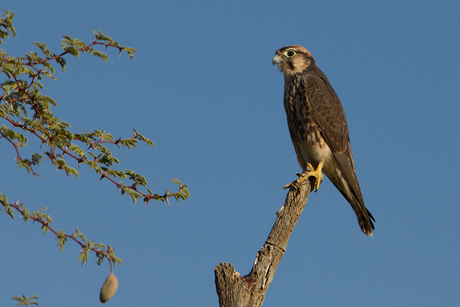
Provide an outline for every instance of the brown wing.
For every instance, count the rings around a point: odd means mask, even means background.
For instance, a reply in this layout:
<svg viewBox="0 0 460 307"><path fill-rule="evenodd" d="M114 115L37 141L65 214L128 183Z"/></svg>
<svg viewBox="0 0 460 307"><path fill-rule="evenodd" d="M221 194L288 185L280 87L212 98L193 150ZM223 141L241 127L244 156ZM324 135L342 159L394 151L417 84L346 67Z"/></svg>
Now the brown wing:
<svg viewBox="0 0 460 307"><path fill-rule="evenodd" d="M315 121L320 131L322 136L334 154L341 154L345 152L349 146L349 135L347 123L344 111L341 103L337 95L322 72L318 69L317 73L304 75L302 82L302 87L305 91L304 96L309 100L312 111L313 120Z"/></svg>
<svg viewBox="0 0 460 307"><path fill-rule="evenodd" d="M334 155L336 161L351 190L354 197L351 198L346 192L340 181L334 178L330 178L332 183L334 184L351 205L358 217L361 227L366 234L372 233L373 225L369 218L373 218L369 211L365 207L359 183L357 177L350 145L349 133L345 114L340 100L322 71L317 68L312 72L305 74L302 79L302 87L304 90L304 94L309 103L313 120L316 124L319 130L321 135Z"/></svg>

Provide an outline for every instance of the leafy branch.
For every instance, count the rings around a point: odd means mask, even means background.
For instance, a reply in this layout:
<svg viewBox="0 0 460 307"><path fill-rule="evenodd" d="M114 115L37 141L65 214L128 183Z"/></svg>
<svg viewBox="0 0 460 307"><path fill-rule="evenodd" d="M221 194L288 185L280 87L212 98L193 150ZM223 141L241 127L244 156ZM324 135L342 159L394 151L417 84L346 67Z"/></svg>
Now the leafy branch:
<svg viewBox="0 0 460 307"><path fill-rule="evenodd" d="M27 298L24 294L22 297L20 297L16 296L11 299L19 302L18 303L17 306L19 306L23 305L27 307L30 305L40 306L39 305L38 301L39 297L37 295L33 295Z"/></svg>
<svg viewBox="0 0 460 307"><path fill-rule="evenodd" d="M184 200L191 196L186 186L176 179L171 180L180 187L173 193L169 188L164 194L154 193L147 185L145 177L131 170L116 170L113 165L121 163L109 150L108 146L131 149L141 142L153 147L153 142L135 130L132 137L115 139L111 134L102 130L86 131L75 133L70 130L70 124L55 117L51 110L59 104L52 98L43 94L44 88L42 81L45 77L56 81L54 64L66 71L66 55L77 57L86 52L107 62L109 56L100 50L117 49L119 58L124 51L133 60L135 48L123 46L100 31L94 31L92 42L88 43L66 35L62 38L62 53L53 53L45 43L34 42L35 47L39 49L38 53L32 51L22 56L11 56L4 49L0 49L0 103L0 121L4 121L0 127L0 141L4 141L12 146L18 168L24 168L28 173L40 177L36 170L42 163L49 160L52 166L64 171L68 176L74 175L79 177L79 173L75 167L68 165L68 160L79 166L85 165L98 174L101 180L106 179L113 183L118 191L131 197L134 204L140 198L149 206L151 200L164 201L170 205L169 199ZM71 240L78 244L81 248L78 260L84 265L88 259L89 252L95 252L99 265L106 257L109 261L112 275L112 264L121 263L120 259L114 255L114 249L109 245L91 242L77 228L71 235L50 226L52 220L45 208L30 212L21 202L9 203L7 197L0 193L0 209L13 218L15 212L20 213L22 219L39 223L44 233L49 231L54 234L62 251L67 241ZM0 44L11 36L16 37L16 31L13 25L14 14L5 9L6 17L0 16ZM27 133L40 143L39 150L28 157L24 156L23 149L28 143ZM106 301L117 291L113 281L116 277L110 277L109 282L112 286L105 288L101 301ZM36 296L27 297L13 297L23 305L38 304ZM124 179L129 180L129 184L122 183Z"/></svg>
<svg viewBox="0 0 460 307"><path fill-rule="evenodd" d="M89 251L94 252L98 258L98 265L102 264L104 257L108 259L111 267L117 263L122 264L122 261L114 255L114 249L109 245L107 246L101 243L95 243L89 240L77 229L75 229L74 233L70 235L65 233L61 230L56 230L50 226L52 219L49 215L45 213L47 206L37 212L31 212L21 203L9 203L5 196L0 194L0 201L1 209L5 208L5 212L13 218L14 218L14 209L21 214L21 218L26 222L32 221L40 223L43 233L52 232L58 241L61 253L63 251L68 238L72 240L81 246L80 254L77 261L82 261L82 266L87 262L89 255Z"/></svg>
<svg viewBox="0 0 460 307"><path fill-rule="evenodd" d="M137 199L142 199L149 205L150 200L166 201L170 205L169 198L173 197L178 201L187 199L190 195L186 186L176 179L172 181L180 186L178 191L174 193L168 189L164 194L154 193L149 189L145 192L139 191L138 186L147 187L147 181L142 175L130 170L117 170L111 168L120 162L104 144L112 144L130 149L136 146L139 141L153 147L153 142L134 130L134 136L126 139L119 138L115 141L111 134L100 130L75 134L70 131L70 124L55 117L50 109L57 106L56 100L42 94L43 86L40 82L44 76L55 80L55 71L50 62L55 60L64 71L66 63L63 57L68 54L78 57L82 53L88 53L107 61L108 55L94 48L99 45L118 49L120 56L122 52L127 52L132 59L136 48L122 47L115 40L99 31L94 31L93 43L87 44L82 41L66 36L62 39L63 52L57 55L51 52L44 43L34 43L45 56L41 58L36 52L30 52L23 57L15 57L7 55L5 51L0 50L0 70L7 78L0 86L3 93L0 92L0 117L12 126L11 129L4 125L0 126L0 139L4 139L13 146L16 156L15 160L19 168L23 168L37 176L41 176L33 169L44 161L50 160L51 164L59 170L64 170L68 176L74 175L78 177L80 172L67 164L66 158L71 158L77 162L78 168L82 164L86 164L99 175L101 179L105 178L114 183L121 194L128 194L136 204ZM29 133L38 139L41 144L40 148L48 148L40 152L33 153L29 159L21 156L20 149L27 145L28 139L24 134L14 129ZM14 14L6 11L7 18L0 20L0 38L7 38L11 35L16 36L12 21ZM116 181L127 178L133 182L125 185L122 181ZM32 111L32 116L28 118L28 110ZM28 75L26 79L19 77L23 75ZM86 150L82 149L82 145L87 146Z"/></svg>

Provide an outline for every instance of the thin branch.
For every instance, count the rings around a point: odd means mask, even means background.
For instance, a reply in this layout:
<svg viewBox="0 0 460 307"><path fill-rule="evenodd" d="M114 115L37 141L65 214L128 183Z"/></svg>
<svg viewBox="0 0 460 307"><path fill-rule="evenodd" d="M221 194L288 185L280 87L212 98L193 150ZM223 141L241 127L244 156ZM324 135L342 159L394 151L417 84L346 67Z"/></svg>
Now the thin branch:
<svg viewBox="0 0 460 307"><path fill-rule="evenodd" d="M110 267L112 271L112 262L113 260L109 251L109 250L105 251L98 248L90 247L86 244L78 239L75 233L71 235L63 233L61 231L57 231L49 225L50 221L46 220L42 220L38 215L28 214L25 210L21 209L17 203L13 204L10 203L6 204L0 200L1 207L5 206L13 208L21 214L25 220L30 219L41 224L42 224L42 228L45 228L50 231L55 235L58 240L62 236L66 238L70 239L74 241L81 246L82 250L86 248L94 252L98 256L105 258L110 262Z"/></svg>
<svg viewBox="0 0 460 307"><path fill-rule="evenodd" d="M135 182L131 185L125 185L117 182L106 172L102 172L101 179L106 178L117 186L117 189L129 189L143 196L148 207L150 200L154 200L163 199L170 205L168 197L174 197L175 194L182 192L180 187L178 193L167 193L166 191L164 195L154 194L156 195L151 195L143 192L137 188L137 182ZM30 128L25 125L11 119L6 114L4 118L15 127L18 127L31 133L37 137L41 142L43 144L48 144L50 150L50 154L44 161L49 159L52 161L57 163L57 158L53 146L51 146L52 142L52 137L48 136L45 138L39 135L36 130ZM91 148L97 150L95 145L104 144L112 144L120 148L121 139L120 138L114 141L106 140L102 137L97 141L92 142L88 141L85 142L77 137L73 139L87 144ZM72 154L67 148L58 148L63 151L61 152L77 161L79 167L85 159ZM15 149L17 157L16 159L23 160L20 155L18 147L18 143L15 143L2 133L0 138L4 138L8 140ZM133 136L126 140L133 140L144 141L140 135L135 132ZM28 163L30 169L33 174L36 174L32 167L32 163ZM41 131L46 133L46 130L40 122ZM57 164L57 165L58 170L63 168Z"/></svg>
<svg viewBox="0 0 460 307"><path fill-rule="evenodd" d="M47 56L47 57L40 61L34 62L29 61L20 63L20 64L25 66L29 66L33 68L38 72L37 68L35 68L35 65L42 65L43 63L58 59L58 58L62 58L64 55L69 54L69 51L65 51L61 53L62 54L52 56L52 57ZM78 48L74 48L77 50L82 52L86 52L86 50L96 45L101 45L103 46L116 48L120 51L119 52L123 51L128 48L126 47L122 47L114 44L106 43L101 43L96 40L94 40L91 44ZM9 58L0 57L0 61L1 61L9 63L13 63L14 62L8 59Z"/></svg>

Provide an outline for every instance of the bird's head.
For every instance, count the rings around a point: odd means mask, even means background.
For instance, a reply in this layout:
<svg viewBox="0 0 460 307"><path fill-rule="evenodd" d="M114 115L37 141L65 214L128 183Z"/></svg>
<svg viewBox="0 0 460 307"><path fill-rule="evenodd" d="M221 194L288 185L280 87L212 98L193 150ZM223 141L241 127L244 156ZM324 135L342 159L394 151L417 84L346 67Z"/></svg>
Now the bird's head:
<svg viewBox="0 0 460 307"><path fill-rule="evenodd" d="M315 66L315 61L313 57L307 49L301 46L296 45L292 45L281 48L276 51L275 56L272 61L272 65L277 65L279 70L286 76L284 77L289 77L293 74L304 71L306 68Z"/></svg>

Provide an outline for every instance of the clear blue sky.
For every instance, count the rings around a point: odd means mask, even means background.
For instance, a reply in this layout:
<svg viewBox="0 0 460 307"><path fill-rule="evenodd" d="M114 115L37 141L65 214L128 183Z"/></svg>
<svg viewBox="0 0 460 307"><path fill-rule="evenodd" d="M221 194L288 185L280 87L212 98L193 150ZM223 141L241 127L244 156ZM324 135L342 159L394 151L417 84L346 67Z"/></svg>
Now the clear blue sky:
<svg viewBox="0 0 460 307"><path fill-rule="evenodd" d="M147 178L150 188L158 193L177 188L170 180L176 177L189 187L192 196L186 202L152 203L148 209L141 201L134 206L129 198L116 194L114 186L83 167L78 180L43 164L38 170L44 178L32 177L14 165L15 152L8 143L1 141L0 189L12 202L17 198L32 211L47 206L55 227L71 234L76 227L93 240L114 246L124 265L114 267L120 286L109 306L218 306L213 269L218 262L231 262L243 276L248 273L275 220L277 210L283 205L286 193L282 186L296 178L299 168L288 132L282 100L284 78L271 63L276 49L295 43L310 50L340 97L346 111L357 172L367 207L376 219L374 238L368 238L361 232L351 207L327 179L311 197L296 227L266 297L265 306L460 306L459 143L460 2L454 1L183 1L29 2L14 1L3 7L14 12L18 35L1 46L14 56L36 49L31 42L46 42L55 53L59 53L63 34L91 42L93 30L101 30L123 44L137 48L134 60L109 49L109 63L84 54L78 60L68 57L67 72L57 72L57 82L45 81L45 92L60 104L53 112L61 119L71 123L74 133L101 128L118 137L131 137L133 127L156 143L155 149L143 145L133 151L112 149L122 163L120 169L136 170ZM43 235L38 224L27 223L0 213L0 306L15 306L12 296L39 294L41 306L99 306L98 292L109 271L108 262L98 268L94 254L83 268L77 260L79 248L70 241L61 254L52 234ZM25 152L38 150L37 142L31 141Z"/></svg>

